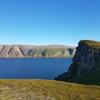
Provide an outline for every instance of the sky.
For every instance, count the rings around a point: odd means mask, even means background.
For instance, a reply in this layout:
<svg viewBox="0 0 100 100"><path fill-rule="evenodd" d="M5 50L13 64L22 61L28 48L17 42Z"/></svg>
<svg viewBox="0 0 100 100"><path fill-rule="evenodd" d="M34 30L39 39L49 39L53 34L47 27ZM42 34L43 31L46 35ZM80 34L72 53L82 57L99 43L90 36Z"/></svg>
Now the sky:
<svg viewBox="0 0 100 100"><path fill-rule="evenodd" d="M0 44L18 44L41 45L56 44L69 45L76 46L79 41L82 40L86 39L100 41L100 0L0 0Z"/></svg>

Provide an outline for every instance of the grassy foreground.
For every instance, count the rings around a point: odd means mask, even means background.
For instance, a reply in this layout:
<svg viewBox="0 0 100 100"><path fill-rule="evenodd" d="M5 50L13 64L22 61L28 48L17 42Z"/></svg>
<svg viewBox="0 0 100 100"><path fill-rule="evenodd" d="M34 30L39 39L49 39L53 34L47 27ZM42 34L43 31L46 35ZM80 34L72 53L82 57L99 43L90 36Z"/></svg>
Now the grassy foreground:
<svg viewBox="0 0 100 100"><path fill-rule="evenodd" d="M100 87L98 86L81 85L77 84L63 82L57 81L41 80L0 80L0 100L100 100Z"/></svg>

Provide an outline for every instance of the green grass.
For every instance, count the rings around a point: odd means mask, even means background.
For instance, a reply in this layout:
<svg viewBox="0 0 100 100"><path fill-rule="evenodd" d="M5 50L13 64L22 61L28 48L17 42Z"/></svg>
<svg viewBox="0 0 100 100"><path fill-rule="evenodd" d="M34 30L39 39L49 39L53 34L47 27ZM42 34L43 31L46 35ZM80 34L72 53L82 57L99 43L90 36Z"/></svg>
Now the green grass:
<svg viewBox="0 0 100 100"><path fill-rule="evenodd" d="M84 85L69 83L57 81L43 80L0 80L0 100L100 100L100 88L99 86L95 86L91 85L92 86L86 85Z"/></svg>
<svg viewBox="0 0 100 100"><path fill-rule="evenodd" d="M97 42L98 41L88 40L81 40L79 43L79 44L86 45L92 48L99 49L100 49L100 42L99 41Z"/></svg>

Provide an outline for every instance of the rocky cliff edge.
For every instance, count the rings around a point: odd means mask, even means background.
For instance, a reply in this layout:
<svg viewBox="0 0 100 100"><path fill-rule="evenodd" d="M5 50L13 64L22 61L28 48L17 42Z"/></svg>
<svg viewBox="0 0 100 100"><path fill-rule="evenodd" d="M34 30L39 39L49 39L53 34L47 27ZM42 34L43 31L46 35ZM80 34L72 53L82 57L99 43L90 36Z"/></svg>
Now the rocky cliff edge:
<svg viewBox="0 0 100 100"><path fill-rule="evenodd" d="M76 48L76 52L74 57L73 58L73 62L69 68L68 72L64 73L65 74L60 75L55 79L59 80L73 82L85 84L95 84L100 85L100 42L89 40L82 40L81 42L80 40L78 47Z"/></svg>

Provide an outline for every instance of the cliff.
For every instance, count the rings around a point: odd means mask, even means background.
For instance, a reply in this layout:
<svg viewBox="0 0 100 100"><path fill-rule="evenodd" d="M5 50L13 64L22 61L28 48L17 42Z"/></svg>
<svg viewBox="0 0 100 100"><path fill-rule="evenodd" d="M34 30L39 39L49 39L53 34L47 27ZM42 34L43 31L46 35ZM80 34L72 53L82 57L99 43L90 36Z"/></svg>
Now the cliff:
<svg viewBox="0 0 100 100"><path fill-rule="evenodd" d="M37 57L72 57L75 53L75 48L71 47L64 46L60 45L56 45L44 46L38 46L24 45L0 45L0 58L21 58L30 57L28 58Z"/></svg>
<svg viewBox="0 0 100 100"><path fill-rule="evenodd" d="M73 62L69 68L68 72L64 73L65 74L60 75L55 79L60 80L72 82L74 82L86 84L93 84L100 85L100 42L93 41L87 40L82 40L81 42L80 40L78 47L76 48L76 52L74 57L73 58Z"/></svg>

